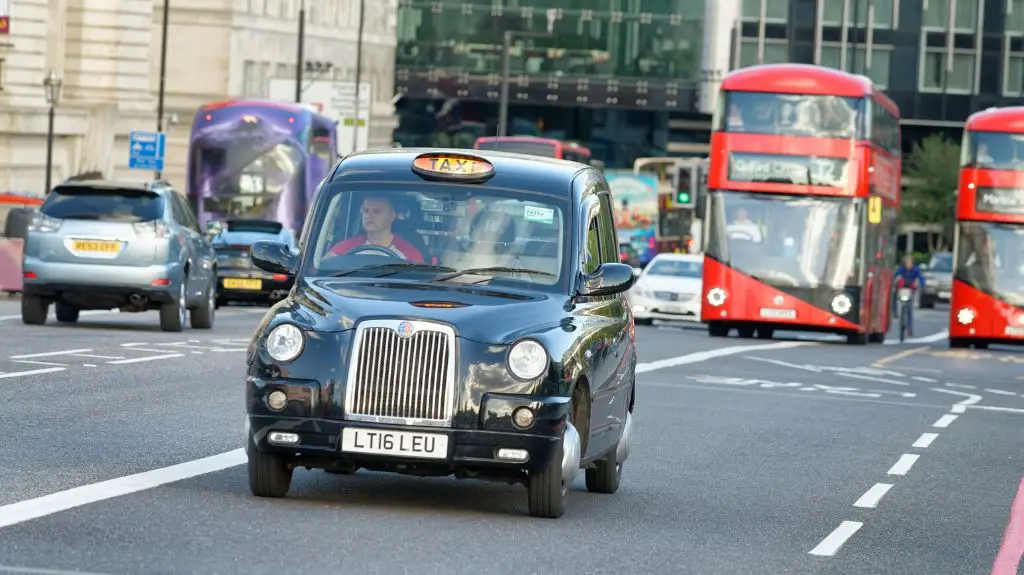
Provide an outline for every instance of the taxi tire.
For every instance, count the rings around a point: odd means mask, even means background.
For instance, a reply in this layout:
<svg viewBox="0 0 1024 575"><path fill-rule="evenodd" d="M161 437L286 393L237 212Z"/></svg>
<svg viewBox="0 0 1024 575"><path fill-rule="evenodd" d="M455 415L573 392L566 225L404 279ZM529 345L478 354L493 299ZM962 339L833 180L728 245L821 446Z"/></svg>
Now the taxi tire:
<svg viewBox="0 0 1024 575"><path fill-rule="evenodd" d="M532 517L555 519L560 518L565 514L568 491L569 486L563 486L561 463L563 456L563 448L561 439L558 440L549 464L544 470L537 472L530 472L527 483L529 513Z"/></svg>
<svg viewBox="0 0 1024 575"><path fill-rule="evenodd" d="M49 304L41 298L33 296L23 296L21 300L21 312L22 322L27 325L42 325L46 323L49 310Z"/></svg>
<svg viewBox="0 0 1024 575"><path fill-rule="evenodd" d="M282 498L289 492L294 470L283 457L275 454L264 453L257 450L250 435L248 442L247 456L248 460L247 466L250 491L254 496L269 498Z"/></svg>
<svg viewBox="0 0 1024 575"><path fill-rule="evenodd" d="M595 467L585 469L585 481L588 491L595 493L610 494L616 493L620 485L622 472L622 465L617 462L617 445L604 459L595 462Z"/></svg>

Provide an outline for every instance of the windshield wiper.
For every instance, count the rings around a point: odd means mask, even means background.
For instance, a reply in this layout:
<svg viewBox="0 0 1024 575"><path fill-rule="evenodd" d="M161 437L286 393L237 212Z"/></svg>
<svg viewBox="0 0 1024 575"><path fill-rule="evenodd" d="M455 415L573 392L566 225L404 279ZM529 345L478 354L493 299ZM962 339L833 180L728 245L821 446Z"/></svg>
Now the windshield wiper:
<svg viewBox="0 0 1024 575"><path fill-rule="evenodd" d="M397 263L378 264L370 265L343 271L331 276L334 277L342 277L356 272L374 270L378 270L398 268L386 275L391 275L399 272L405 269L412 269L432 271L451 272L455 272L454 268L439 265L423 264L407 262Z"/></svg>
<svg viewBox="0 0 1024 575"><path fill-rule="evenodd" d="M464 275L470 275L482 273L519 273L531 275L540 275L554 277L554 274L548 272L537 270L523 269L508 267L496 266L494 267L488 267L472 268L441 276L434 279L434 281L444 282Z"/></svg>

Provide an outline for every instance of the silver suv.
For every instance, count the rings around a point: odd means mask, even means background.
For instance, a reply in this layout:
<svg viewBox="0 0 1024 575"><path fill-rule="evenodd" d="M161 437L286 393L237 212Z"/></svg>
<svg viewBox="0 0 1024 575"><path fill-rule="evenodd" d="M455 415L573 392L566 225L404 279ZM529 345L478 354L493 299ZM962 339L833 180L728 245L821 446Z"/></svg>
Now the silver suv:
<svg viewBox="0 0 1024 575"><path fill-rule="evenodd" d="M195 216L182 195L166 182L126 183L101 180L67 181L53 189L29 226L24 245L22 319L24 324L43 325L46 321L50 304L54 302L57 321L76 322L82 309L120 309L123 313L159 310L161 330L177 332L183 329L188 314L192 328L209 329L213 327L216 296L216 257L210 242L200 230Z"/></svg>

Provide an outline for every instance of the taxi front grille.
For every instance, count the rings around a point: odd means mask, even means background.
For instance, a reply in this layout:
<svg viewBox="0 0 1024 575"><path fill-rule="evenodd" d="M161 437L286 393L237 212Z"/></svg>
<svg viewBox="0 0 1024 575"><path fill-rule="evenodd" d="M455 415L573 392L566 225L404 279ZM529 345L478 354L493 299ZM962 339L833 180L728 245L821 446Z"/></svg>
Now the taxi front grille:
<svg viewBox="0 0 1024 575"><path fill-rule="evenodd" d="M412 425L447 427L451 424L455 398L455 332L447 325L421 321L375 320L361 323L355 333L345 395L345 418L349 420Z"/></svg>

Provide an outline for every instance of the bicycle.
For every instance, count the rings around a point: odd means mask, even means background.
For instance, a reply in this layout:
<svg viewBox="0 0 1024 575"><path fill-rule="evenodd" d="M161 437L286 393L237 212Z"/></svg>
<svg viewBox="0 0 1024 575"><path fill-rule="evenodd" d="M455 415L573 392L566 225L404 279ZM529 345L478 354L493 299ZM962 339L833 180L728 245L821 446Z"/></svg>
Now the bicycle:
<svg viewBox="0 0 1024 575"><path fill-rule="evenodd" d="M909 318L909 306L913 306L913 295L915 287L906 287L903 279L900 279L897 284L897 295L899 308L898 312L899 322L899 342L904 342L906 336L907 326Z"/></svg>

